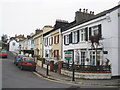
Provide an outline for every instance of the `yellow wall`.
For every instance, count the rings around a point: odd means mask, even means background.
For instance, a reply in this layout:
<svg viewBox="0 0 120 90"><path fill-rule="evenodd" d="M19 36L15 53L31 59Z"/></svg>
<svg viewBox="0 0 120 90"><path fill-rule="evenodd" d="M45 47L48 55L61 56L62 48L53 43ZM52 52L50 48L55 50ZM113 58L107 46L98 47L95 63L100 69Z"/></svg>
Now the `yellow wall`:
<svg viewBox="0 0 120 90"><path fill-rule="evenodd" d="M59 29L55 31L50 33L51 37L53 37L53 43L51 47L52 47L52 51L54 52L54 50L59 50L59 59L61 59L61 40L60 29ZM56 36L59 35L59 43L58 44L54 44L54 36ZM53 56L54 58L54 53Z"/></svg>
<svg viewBox="0 0 120 90"><path fill-rule="evenodd" d="M40 55L41 58L42 56L42 40L41 42L42 38L41 40L42 36L43 33L41 31L41 33L34 36L34 54L36 55Z"/></svg>
<svg viewBox="0 0 120 90"><path fill-rule="evenodd" d="M53 27L49 26L44 26L42 30L44 31L42 32L41 33L34 36L34 54L36 55L40 55L40 57L43 57L43 34L53 29ZM39 49L39 53L37 50L35 49Z"/></svg>

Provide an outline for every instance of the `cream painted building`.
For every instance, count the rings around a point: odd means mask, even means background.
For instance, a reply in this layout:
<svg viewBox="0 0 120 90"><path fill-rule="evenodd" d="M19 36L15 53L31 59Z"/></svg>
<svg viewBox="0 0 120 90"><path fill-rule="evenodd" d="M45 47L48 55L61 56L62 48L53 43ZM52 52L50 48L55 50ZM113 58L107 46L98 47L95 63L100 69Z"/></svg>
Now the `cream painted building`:
<svg viewBox="0 0 120 90"><path fill-rule="evenodd" d="M50 33L50 35L53 39L53 42L51 46L53 52L52 57L57 60L61 60L61 36L60 29L58 29Z"/></svg>
<svg viewBox="0 0 120 90"><path fill-rule="evenodd" d="M53 27L48 25L47 25L43 27L43 29L39 31L40 30L37 30L35 36L33 37L34 39L34 54L36 55L40 55L38 56L43 57L43 34L51 30L52 28L53 30Z"/></svg>

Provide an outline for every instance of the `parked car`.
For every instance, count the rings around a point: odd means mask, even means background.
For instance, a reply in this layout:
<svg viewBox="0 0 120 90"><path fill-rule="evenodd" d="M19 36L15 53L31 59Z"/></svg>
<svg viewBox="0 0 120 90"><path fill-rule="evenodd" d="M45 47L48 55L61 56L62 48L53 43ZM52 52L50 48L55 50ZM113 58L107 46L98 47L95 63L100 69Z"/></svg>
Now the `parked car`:
<svg viewBox="0 0 120 90"><path fill-rule="evenodd" d="M0 51L0 57L4 58L8 58L7 57L8 53L7 55L7 50L3 49Z"/></svg>
<svg viewBox="0 0 120 90"><path fill-rule="evenodd" d="M18 63L24 56L25 58L25 55L19 54L15 56L14 64L17 65L18 65Z"/></svg>
<svg viewBox="0 0 120 90"><path fill-rule="evenodd" d="M18 62L18 66L21 70L26 69L32 70L35 71L36 67L36 63L34 59L35 58L29 57L24 57Z"/></svg>

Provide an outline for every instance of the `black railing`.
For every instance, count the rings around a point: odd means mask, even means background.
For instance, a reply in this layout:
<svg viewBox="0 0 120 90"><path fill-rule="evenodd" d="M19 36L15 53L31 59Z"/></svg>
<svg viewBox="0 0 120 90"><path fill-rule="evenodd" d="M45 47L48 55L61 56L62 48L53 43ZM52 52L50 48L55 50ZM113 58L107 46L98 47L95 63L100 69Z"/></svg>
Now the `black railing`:
<svg viewBox="0 0 120 90"><path fill-rule="evenodd" d="M64 63L63 62L63 67L61 67L65 69L72 70L74 68L76 72L77 71L88 72L111 72L111 68L112 67L108 66L103 65L105 66L101 65L97 66L87 65L74 65L74 67L73 66L72 64Z"/></svg>

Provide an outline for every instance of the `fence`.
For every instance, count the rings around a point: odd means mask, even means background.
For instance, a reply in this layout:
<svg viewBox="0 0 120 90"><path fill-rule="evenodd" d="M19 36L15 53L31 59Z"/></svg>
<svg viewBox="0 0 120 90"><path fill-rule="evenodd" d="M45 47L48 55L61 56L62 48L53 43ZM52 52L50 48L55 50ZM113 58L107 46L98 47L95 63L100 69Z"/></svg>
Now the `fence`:
<svg viewBox="0 0 120 90"><path fill-rule="evenodd" d="M91 72L111 72L111 70L110 66L99 66L85 65L74 65L74 66L73 68L73 65L72 64L64 63L63 62L62 68L66 69L71 70L74 68L75 69L73 70L78 71Z"/></svg>

